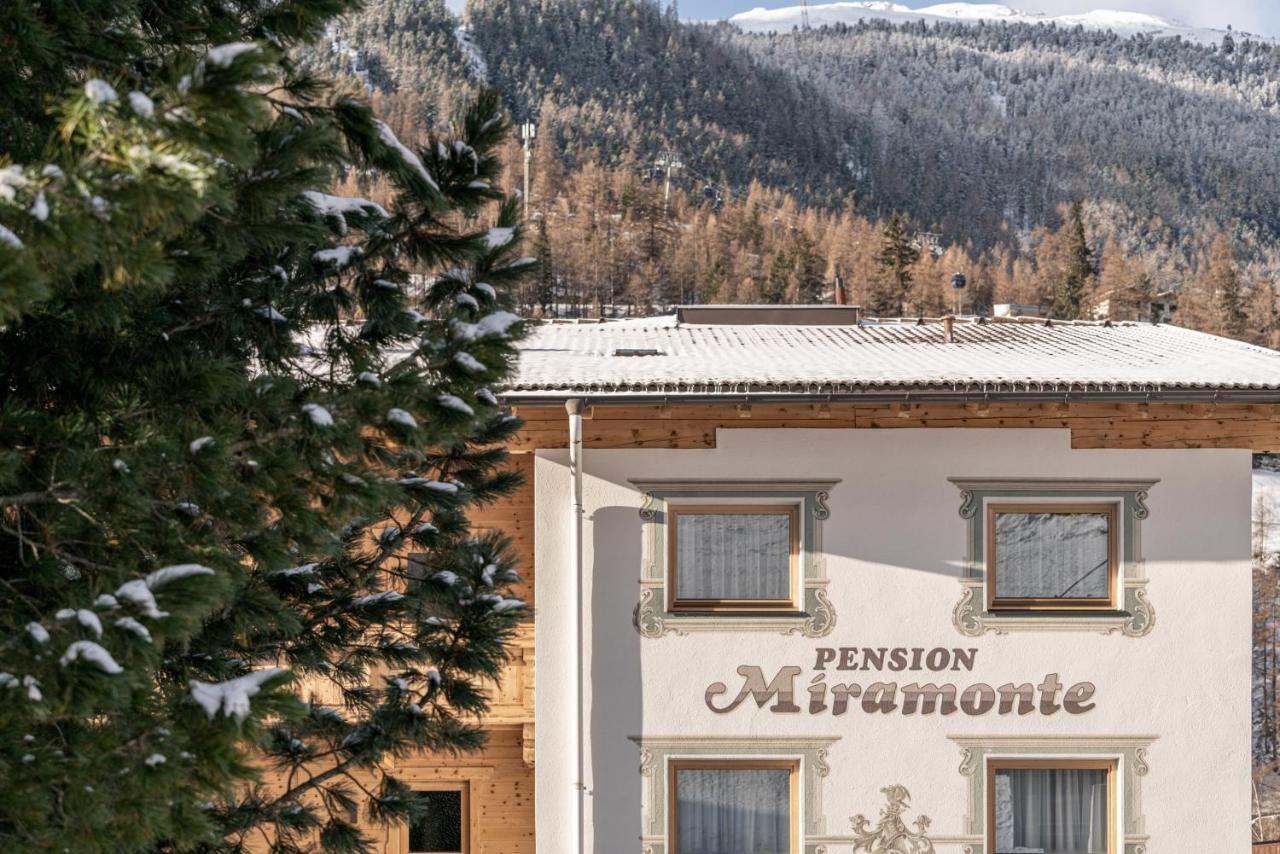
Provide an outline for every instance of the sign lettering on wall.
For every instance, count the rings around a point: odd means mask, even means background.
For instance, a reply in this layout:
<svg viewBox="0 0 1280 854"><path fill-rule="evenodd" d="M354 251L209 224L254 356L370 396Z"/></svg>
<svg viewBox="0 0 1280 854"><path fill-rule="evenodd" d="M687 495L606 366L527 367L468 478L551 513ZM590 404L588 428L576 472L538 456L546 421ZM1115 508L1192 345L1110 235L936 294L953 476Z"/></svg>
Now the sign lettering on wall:
<svg viewBox="0 0 1280 854"><path fill-rule="evenodd" d="M900 648L819 647L807 685L802 683L802 666L783 666L769 677L760 666L742 664L736 671L741 680L734 695L723 681L708 685L704 698L709 710L722 715L733 711L749 700L775 714L796 714L806 710L811 714L841 715L859 709L866 714L947 715L957 712L975 716L994 712L1000 715L1053 715L1060 711L1077 716L1093 710L1096 686L1088 681L1066 685L1057 673L1049 673L1037 681L1007 682L997 686L981 682L961 685L940 675L927 679L861 682L849 680L841 674L849 671L950 673L972 671L978 649L942 648Z"/></svg>

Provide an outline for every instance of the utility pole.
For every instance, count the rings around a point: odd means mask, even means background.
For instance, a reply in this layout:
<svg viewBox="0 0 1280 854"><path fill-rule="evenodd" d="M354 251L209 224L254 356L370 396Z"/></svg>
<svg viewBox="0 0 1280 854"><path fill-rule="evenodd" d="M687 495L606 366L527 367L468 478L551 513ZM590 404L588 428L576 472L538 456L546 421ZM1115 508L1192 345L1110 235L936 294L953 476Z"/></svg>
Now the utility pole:
<svg viewBox="0 0 1280 854"><path fill-rule="evenodd" d="M655 165L663 170L664 180L664 202L663 213L665 218L668 211L671 182L671 176L673 172L683 168L684 164L674 153L668 150L655 161Z"/></svg>
<svg viewBox="0 0 1280 854"><path fill-rule="evenodd" d="M528 211L530 192L530 172L532 152L532 143L536 136L536 126L531 121L526 121L521 125L520 132L523 145L524 158L523 193L522 199L524 219L528 220Z"/></svg>

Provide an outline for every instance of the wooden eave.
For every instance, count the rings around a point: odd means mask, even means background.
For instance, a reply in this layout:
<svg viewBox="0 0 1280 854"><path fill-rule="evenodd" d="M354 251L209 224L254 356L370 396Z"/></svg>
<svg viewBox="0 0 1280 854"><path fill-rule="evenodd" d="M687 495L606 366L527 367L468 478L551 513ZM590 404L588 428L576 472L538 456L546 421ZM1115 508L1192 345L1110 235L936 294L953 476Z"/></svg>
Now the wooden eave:
<svg viewBox="0 0 1280 854"><path fill-rule="evenodd" d="M1072 448L1165 449L1214 448L1248 449L1256 453L1280 452L1280 403L1093 402L1081 401L1042 402L800 403L749 402L697 403L631 403L592 398L585 394L583 445L592 448L715 448L717 430L738 428L849 429L940 428L1039 428L1070 429ZM508 446L514 453L568 447L567 415L563 404L542 401L531 403L508 399L514 413L527 423Z"/></svg>

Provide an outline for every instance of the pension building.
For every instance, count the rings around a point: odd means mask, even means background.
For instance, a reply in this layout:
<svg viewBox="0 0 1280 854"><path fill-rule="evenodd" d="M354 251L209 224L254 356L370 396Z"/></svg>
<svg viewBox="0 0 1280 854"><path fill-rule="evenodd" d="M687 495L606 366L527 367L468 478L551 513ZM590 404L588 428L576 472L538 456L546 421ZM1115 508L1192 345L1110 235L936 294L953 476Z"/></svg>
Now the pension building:
<svg viewBox="0 0 1280 854"><path fill-rule="evenodd" d="M766 308L702 307L659 319L545 324L523 343L519 375L504 399L527 424L512 450L528 481L522 493L478 520L511 533L523 555L535 613L498 695L489 749L473 756L404 759L401 777L441 805L422 826L390 832L388 851L508 854L844 854L848 852L1115 854L1244 851L1250 839L1250 454L1280 449L1280 354L1171 326L1014 320L862 320L851 307Z"/></svg>

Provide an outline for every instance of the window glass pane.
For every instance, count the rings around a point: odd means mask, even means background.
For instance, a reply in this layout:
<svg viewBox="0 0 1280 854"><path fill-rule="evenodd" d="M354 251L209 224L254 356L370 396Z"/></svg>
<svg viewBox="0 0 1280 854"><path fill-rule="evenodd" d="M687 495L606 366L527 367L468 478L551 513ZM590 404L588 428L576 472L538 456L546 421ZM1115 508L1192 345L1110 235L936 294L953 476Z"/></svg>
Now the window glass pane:
<svg viewBox="0 0 1280 854"><path fill-rule="evenodd" d="M702 514L681 512L677 516L677 564L676 597L683 599L787 599L790 595L790 560L791 516L787 514L746 513L742 514Z"/></svg>
<svg viewBox="0 0 1280 854"><path fill-rule="evenodd" d="M1108 599L1110 595L1109 560L1109 515L1105 513L1045 513L997 512L995 519L996 598Z"/></svg>
<svg viewBox="0 0 1280 854"><path fill-rule="evenodd" d="M1106 854L1108 847L1108 771L1104 769L1038 769L997 769L995 776L995 854Z"/></svg>
<svg viewBox="0 0 1280 854"><path fill-rule="evenodd" d="M791 823L790 808L791 771L787 769L737 768L699 769L677 769L677 820L678 850L673 854L790 854Z"/></svg>
<svg viewBox="0 0 1280 854"><path fill-rule="evenodd" d="M416 793L426 809L424 817L411 825L409 835L409 848L411 852L462 852L462 793L456 790L448 791L426 791Z"/></svg>

